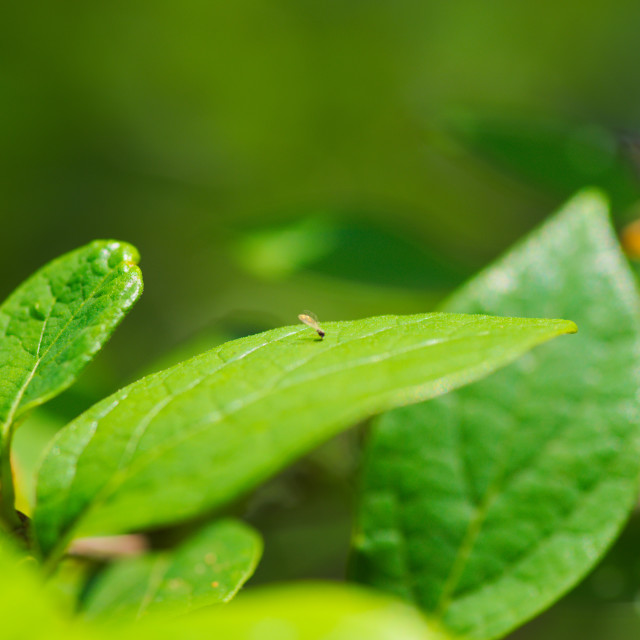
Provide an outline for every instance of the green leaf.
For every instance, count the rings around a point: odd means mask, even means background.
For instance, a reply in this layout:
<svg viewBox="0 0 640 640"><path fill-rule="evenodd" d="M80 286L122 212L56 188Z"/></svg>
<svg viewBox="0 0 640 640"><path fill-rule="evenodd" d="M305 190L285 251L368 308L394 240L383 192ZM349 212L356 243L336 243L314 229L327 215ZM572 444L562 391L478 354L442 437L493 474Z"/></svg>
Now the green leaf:
<svg viewBox="0 0 640 640"><path fill-rule="evenodd" d="M523 315L558 315L575 319L581 331L574 340L549 343L485 380L428 403L391 412L377 420L369 445L355 548L354 572L360 580L411 600L456 634L479 639L500 637L552 603L590 569L617 534L636 500L640 458L638 392L640 385L640 310L635 284L609 225L605 202L590 191L571 201L565 210L492 267L473 280L448 302L447 309Z"/></svg>
<svg viewBox="0 0 640 640"><path fill-rule="evenodd" d="M56 611L44 592L44 587L38 580L37 575L33 569L36 564L33 558L27 558L18 553L0 532L0 607L2 614L0 621L0 636L5 640L23 640L27 638L69 638L67 623Z"/></svg>
<svg viewBox="0 0 640 640"><path fill-rule="evenodd" d="M387 316L356 321L325 323L326 339L322 340L306 325L284 327L227 343L188 361L142 379L100 402L65 428L55 440L40 469L34 518L36 537L45 556L57 545L58 554L72 535L107 534L183 520L229 501L342 429L376 412L438 395L483 376L541 342L576 329L570 321L497 318L487 316L433 313L415 316Z"/></svg>
<svg viewBox="0 0 640 640"><path fill-rule="evenodd" d="M48 263L13 292L0 308L0 423L4 434L15 420L28 410L48 400L70 386L84 367L102 346L142 292L142 279L137 265L138 254L135 248L127 244L113 241L96 241Z"/></svg>
<svg viewBox="0 0 640 640"><path fill-rule="evenodd" d="M9 456L15 421L28 410L43 403L70 386L84 367L101 347L142 292L142 279L137 265L138 253L131 245L113 241L96 241L48 263L14 291L0 307L0 481L2 485L2 508L6 521L14 526L18 525L13 508L14 500L13 481Z"/></svg>
<svg viewBox="0 0 640 640"><path fill-rule="evenodd" d="M138 625L131 631L137 640L146 639L160 640L178 638L182 640L199 640L203 638L230 638L237 640L447 640L448 636L429 628L418 611L396 600L351 586L307 583L260 589L243 594L227 606L205 609L188 616L181 617L179 623L154 621Z"/></svg>
<svg viewBox="0 0 640 640"><path fill-rule="evenodd" d="M100 616L138 618L158 611L175 615L209 605L229 602L254 571L262 551L261 537L254 530L238 521L222 520L207 527L174 550L151 554L115 563L106 569L92 586L83 604L83 609L88 619Z"/></svg>

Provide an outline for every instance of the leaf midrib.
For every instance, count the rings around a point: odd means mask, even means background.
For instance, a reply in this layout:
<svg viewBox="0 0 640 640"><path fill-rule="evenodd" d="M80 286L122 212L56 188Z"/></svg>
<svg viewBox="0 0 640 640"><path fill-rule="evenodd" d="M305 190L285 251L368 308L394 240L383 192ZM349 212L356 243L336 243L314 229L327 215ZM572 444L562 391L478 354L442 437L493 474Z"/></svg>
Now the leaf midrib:
<svg viewBox="0 0 640 640"><path fill-rule="evenodd" d="M155 559L150 571L148 584L135 615L135 620L140 619L150 605L155 599L159 591L163 581L171 565L170 557L166 554L160 553Z"/></svg>
<svg viewBox="0 0 640 640"><path fill-rule="evenodd" d="M563 533L562 531L554 530L550 530L538 540L535 546L531 547L521 554L510 563L510 567L515 567L537 553L555 537ZM469 597L471 594L478 593L490 587L496 583L506 575L509 571L503 571L486 581L485 581L477 588L471 588L461 593L457 594L457 597ZM589 485L581 489L582 495L588 495L598 490L604 484L611 481L611 477L617 478L616 474L606 473L595 480ZM562 523L568 522L583 505L576 502L574 506L567 510L560 521ZM619 461L615 460L610 465L606 467L606 472L610 472L618 466ZM579 580L580 576L565 580L565 584L569 585L574 584ZM578 533L572 532L578 537L585 537Z"/></svg>
<svg viewBox="0 0 640 640"><path fill-rule="evenodd" d="M554 432L536 451L535 455L529 459L527 466L518 469L509 475L505 474L506 463L510 449L509 444L514 436L513 430L507 437L500 465L492 482L479 505L475 507L476 515L473 521L469 525L462 543L445 582L440 599L434 611L434 616L440 620L444 617L448 608L454 600L453 596L455 589L461 578L467 561L480 534L487 516L494 502L503 492L506 487L516 482L519 478L535 469L537 463L553 445L562 439L567 429L566 423L563 429ZM514 567L538 550L541 544L553 537L557 532L551 531L540 539L540 543L530 550L516 557L509 566ZM480 591L489 584L493 584L502 578L509 570L505 569L485 582L477 589L471 588L462 593L456 593L456 599L474 592ZM609 474L602 474L604 476L582 490L582 494L587 494L597 489L607 478ZM568 510L562 521L569 519L580 505L576 502L574 508ZM618 462L614 460L613 467Z"/></svg>
<svg viewBox="0 0 640 640"><path fill-rule="evenodd" d="M51 316L52 306L51 310L43 322L35 358L35 363L22 384L11 405L6 418L2 425L2 446L3 454L6 447L6 440L10 437L11 427L15 419L17 410L24 395L35 374L40 362L39 353L48 321Z"/></svg>
<svg viewBox="0 0 640 640"><path fill-rule="evenodd" d="M490 509L495 499L506 485L518 474L506 475L507 462L515 434L515 429L512 425L505 437L501 448L501 452L494 476L479 504L475 508L475 517L470 522L457 555L452 564L450 572L445 581L440 598L435 610L435 617L441 620L452 600L454 592L461 579L466 566ZM520 386L518 393L518 401L513 403L514 408L520 406L522 401L522 393L528 388ZM466 471L466 461L461 451L461 457ZM462 433L462 425L458 424L458 432ZM553 441L559 434L555 434L549 440Z"/></svg>

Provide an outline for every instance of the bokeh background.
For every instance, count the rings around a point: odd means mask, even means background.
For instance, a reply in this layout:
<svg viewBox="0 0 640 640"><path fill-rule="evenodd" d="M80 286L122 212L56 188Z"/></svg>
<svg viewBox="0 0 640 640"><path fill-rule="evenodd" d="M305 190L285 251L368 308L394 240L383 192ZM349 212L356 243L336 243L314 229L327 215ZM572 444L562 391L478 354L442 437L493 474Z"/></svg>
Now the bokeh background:
<svg viewBox="0 0 640 640"><path fill-rule="evenodd" d="M608 191L619 230L639 215L638 142L640 138L640 66L638 60L640 4L635 0L549 2L396 0L236 0L141 0L86 2L5 3L0 51L0 142L1 298L45 261L98 237L130 241L140 249L146 290L143 298L76 387L35 415L19 433L18 450L28 509L29 475L41 447L57 428L99 398L141 375L232 338L295 321L298 313L309 308L325 320L425 311L547 216L577 189L594 184ZM361 432L356 430L323 447L237 507L265 533L268 550L254 582L299 577L339 577L344 570ZM640 591L640 524L635 517L614 549L585 583L513 638L628 638L640 630L637 595Z"/></svg>

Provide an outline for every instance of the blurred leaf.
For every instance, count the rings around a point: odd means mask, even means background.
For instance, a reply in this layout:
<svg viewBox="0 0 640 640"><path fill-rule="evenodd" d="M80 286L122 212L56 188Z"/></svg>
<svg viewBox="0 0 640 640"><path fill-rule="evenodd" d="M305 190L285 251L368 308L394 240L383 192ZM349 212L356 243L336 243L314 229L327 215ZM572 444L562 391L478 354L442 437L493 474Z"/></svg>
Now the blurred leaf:
<svg viewBox="0 0 640 640"><path fill-rule="evenodd" d="M38 408L29 414L13 438L11 453L16 489L16 509L30 517L35 501L35 484L37 469L43 454L55 435L67 422L48 410L50 405L43 408Z"/></svg>
<svg viewBox="0 0 640 640"><path fill-rule="evenodd" d="M335 225L335 249L320 256L308 266L309 271L331 277L384 286L393 286L402 288L450 290L462 282L469 273L467 268L461 266L450 256L446 259L432 247L427 247L424 239L416 238L416 231L403 226L399 221L383 226L373 220L353 221L347 220Z"/></svg>
<svg viewBox="0 0 640 640"><path fill-rule="evenodd" d="M257 590L243 594L227 606L206 609L188 616L181 617L179 623L150 621L135 627L135 638L196 640L213 637L241 640L447 640L448 636L429 628L419 612L398 601L351 586L335 584L307 583Z"/></svg>
<svg viewBox="0 0 640 640"><path fill-rule="evenodd" d="M428 288L449 289L462 281L468 270L438 256L435 250L429 250L396 221L393 225L382 225L373 219L355 220L325 216L303 218L291 224L248 233L236 243L235 254L237 261L247 270L262 279L278 279L302 270L336 279L386 286L423 289Z"/></svg>
<svg viewBox="0 0 640 640"><path fill-rule="evenodd" d="M9 541L0 533L0 599L2 615L0 621L0 636L5 640L24 640L28 638L69 638L67 625L48 600L33 568L35 561L21 556L11 545Z"/></svg>
<svg viewBox="0 0 640 640"><path fill-rule="evenodd" d="M303 325L284 327L227 343L177 366L141 379L94 406L66 427L55 440L40 469L34 523L36 538L44 555L60 553L73 536L112 533L180 521L218 506L256 485L288 463L350 425L381 410L430 398L483 376L552 337L576 331L573 322L432 313L415 316L390 316L323 324L327 337L320 341L313 330Z"/></svg>
<svg viewBox="0 0 640 640"><path fill-rule="evenodd" d="M607 220L606 205L596 193L586 193L574 198L558 216L456 294L447 305L447 309L524 315L561 314L580 323L578 338L544 346L488 379L434 401L387 414L377 421L370 443L356 545L355 573L361 580L416 603L457 634L479 639L500 637L552 603L590 569L617 534L635 502L640 460L638 395L640 346L638 297L633 280Z"/></svg>
<svg viewBox="0 0 640 640"><path fill-rule="evenodd" d="M43 403L71 385L79 373L106 341L143 290L141 276L137 266L138 254L133 246L113 241L95 241L51 262L37 272L12 293L0 308L0 420L4 436L12 423L29 409Z"/></svg>
<svg viewBox="0 0 640 640"><path fill-rule="evenodd" d="M81 556L68 555L58 565L55 572L47 577L45 588L47 593L55 603L57 609L67 616L77 618L78 603L84 592L88 582L96 573L96 564Z"/></svg>
<svg viewBox="0 0 640 640"><path fill-rule="evenodd" d="M235 250L236 258L245 269L261 278L276 279L290 275L332 251L335 244L335 226L327 219L311 217L296 221L290 225L255 231L246 234L236 243Z"/></svg>
<svg viewBox="0 0 640 640"><path fill-rule="evenodd" d="M253 572L259 560L262 548L260 536L252 529L239 521L223 520L208 526L174 550L146 555L117 562L106 568L91 587L82 607L87 617L109 617L138 618L157 611L174 615L209 605L227 602L232 599Z"/></svg>
<svg viewBox="0 0 640 640"><path fill-rule="evenodd" d="M531 118L519 118L476 117L467 115L453 123L453 129L472 147L504 168L538 187L542 187L566 198L587 183L602 188L610 194L616 210L624 210L640 198L640 185L631 168L630 156L624 150L621 137L605 127L595 124L581 124Z"/></svg>

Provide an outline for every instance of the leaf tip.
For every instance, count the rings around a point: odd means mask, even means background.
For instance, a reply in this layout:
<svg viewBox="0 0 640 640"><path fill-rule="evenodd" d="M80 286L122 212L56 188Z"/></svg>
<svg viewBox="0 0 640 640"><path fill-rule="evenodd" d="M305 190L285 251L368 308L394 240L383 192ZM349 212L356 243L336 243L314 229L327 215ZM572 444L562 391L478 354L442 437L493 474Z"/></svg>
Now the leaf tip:
<svg viewBox="0 0 640 640"><path fill-rule="evenodd" d="M608 216L609 208L609 200L606 194L601 190L595 187L588 187L576 193L563 208L569 211L578 212L582 215L593 216Z"/></svg>
<svg viewBox="0 0 640 640"><path fill-rule="evenodd" d="M131 265L137 265L140 261L140 254L136 247L128 243L115 240L102 241L109 255L109 263L112 267L118 264L123 263Z"/></svg>
<svg viewBox="0 0 640 640"><path fill-rule="evenodd" d="M574 334L578 332L578 327L575 322L567 320L564 321L565 331L563 331L567 334Z"/></svg>

